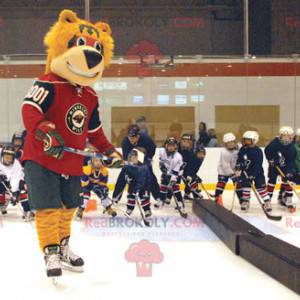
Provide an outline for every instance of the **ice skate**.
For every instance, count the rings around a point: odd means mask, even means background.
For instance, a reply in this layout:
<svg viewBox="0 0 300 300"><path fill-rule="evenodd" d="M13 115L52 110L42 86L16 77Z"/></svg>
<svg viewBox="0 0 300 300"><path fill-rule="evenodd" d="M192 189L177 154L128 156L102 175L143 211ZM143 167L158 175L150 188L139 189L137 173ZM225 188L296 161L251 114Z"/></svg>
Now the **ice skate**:
<svg viewBox="0 0 300 300"><path fill-rule="evenodd" d="M167 197L164 203L168 205L170 205L172 197L171 198Z"/></svg>
<svg viewBox="0 0 300 300"><path fill-rule="evenodd" d="M77 210L76 215L76 220L81 220L83 216L84 208L83 207L79 207Z"/></svg>
<svg viewBox="0 0 300 300"><path fill-rule="evenodd" d="M84 263L83 259L72 252L69 245L69 237L62 239L60 246L60 254L61 264L62 268L70 271L77 272L83 272L83 269Z"/></svg>
<svg viewBox="0 0 300 300"><path fill-rule="evenodd" d="M161 199L157 199L157 201L154 205L154 207L158 209L162 207L164 204L164 203Z"/></svg>
<svg viewBox="0 0 300 300"><path fill-rule="evenodd" d="M2 205L1 204L0 209L2 215L6 215L7 213L7 205Z"/></svg>
<svg viewBox="0 0 300 300"><path fill-rule="evenodd" d="M270 201L265 201L264 204L264 208L267 212L271 212L272 210L271 201L269 200Z"/></svg>
<svg viewBox="0 0 300 300"><path fill-rule="evenodd" d="M245 212L248 212L250 207L249 201L242 201L241 206L241 210Z"/></svg>
<svg viewBox="0 0 300 300"><path fill-rule="evenodd" d="M127 208L126 212L130 217L131 213L132 215L133 209Z"/></svg>
<svg viewBox="0 0 300 300"><path fill-rule="evenodd" d="M115 209L114 209L110 206L108 206L105 210L104 212L113 217L116 217L117 215L117 213Z"/></svg>
<svg viewBox="0 0 300 300"><path fill-rule="evenodd" d="M176 209L183 218L187 218L188 215L185 209L185 205L184 205L183 201L178 201L177 199L176 204L175 211Z"/></svg>
<svg viewBox="0 0 300 300"><path fill-rule="evenodd" d="M284 194L286 193L279 193L277 200L278 200L278 204L281 206L286 207L285 199L285 195Z"/></svg>
<svg viewBox="0 0 300 300"><path fill-rule="evenodd" d="M59 245L50 245L46 247L45 246L44 252L45 256L44 257L46 265L46 271L47 277L51 279L53 283L53 284L57 284L57 281L60 276L62 276L62 268L60 260L60 249Z"/></svg>
<svg viewBox="0 0 300 300"><path fill-rule="evenodd" d="M292 213L296 212L296 206L294 202L293 204L293 200L292 197L285 197L285 204L288 209L289 212Z"/></svg>
<svg viewBox="0 0 300 300"><path fill-rule="evenodd" d="M150 218L152 216L152 212L151 209L149 209L145 211L145 218Z"/></svg>
<svg viewBox="0 0 300 300"><path fill-rule="evenodd" d="M24 212L23 217L22 217L25 222L30 222L34 220L35 214L31 211L26 211L28 212Z"/></svg>

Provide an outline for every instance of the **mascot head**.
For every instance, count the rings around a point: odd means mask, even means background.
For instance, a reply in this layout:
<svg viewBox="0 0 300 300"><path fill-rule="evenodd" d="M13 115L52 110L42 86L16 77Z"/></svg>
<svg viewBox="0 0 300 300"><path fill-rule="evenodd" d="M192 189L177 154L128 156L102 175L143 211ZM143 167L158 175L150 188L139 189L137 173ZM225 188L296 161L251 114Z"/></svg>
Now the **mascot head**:
<svg viewBox="0 0 300 300"><path fill-rule="evenodd" d="M52 72L74 84L85 86L91 85L101 78L104 68L109 65L113 53L114 43L111 34L111 30L108 24L101 22L95 24L79 19L74 11L68 10L64 10L60 13L58 21L54 24L46 35L44 41L47 48L47 55L46 73Z"/></svg>

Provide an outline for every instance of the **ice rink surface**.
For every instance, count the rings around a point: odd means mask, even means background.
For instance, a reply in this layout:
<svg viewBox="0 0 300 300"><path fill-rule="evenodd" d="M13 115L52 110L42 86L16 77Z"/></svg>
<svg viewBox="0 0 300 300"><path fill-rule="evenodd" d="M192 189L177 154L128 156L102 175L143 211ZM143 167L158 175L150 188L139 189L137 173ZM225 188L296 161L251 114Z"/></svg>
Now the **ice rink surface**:
<svg viewBox="0 0 300 300"><path fill-rule="evenodd" d="M112 221L99 211L86 214L83 221L73 221L73 233L71 243L74 252L81 255L85 260L85 272L79 274L66 271L56 287L45 276L43 257L38 248L35 229L21 220L19 210L15 207L9 207L9 214L0 218L1 262L0 280L1 286L1 299L111 299L198 299L290 299L299 299L299 296L233 253L197 218L190 213L186 220L179 217L173 206L158 211L153 209L154 215L151 228L142 228L121 216ZM234 211L253 224L263 230L300 247L300 216L298 212L292 215L277 205L275 195L273 200L275 213L284 215L281 222L274 222L267 220L253 198L249 214L241 214L236 200ZM150 264L142 266L142 262L130 262L125 254L135 243L140 244L140 240L146 240L156 245L160 252L162 261L152 264L152 274ZM226 191L223 197L224 205L230 208L232 200L232 191ZM187 202L187 210L191 213L191 203ZM140 276L144 272L147 276Z"/></svg>

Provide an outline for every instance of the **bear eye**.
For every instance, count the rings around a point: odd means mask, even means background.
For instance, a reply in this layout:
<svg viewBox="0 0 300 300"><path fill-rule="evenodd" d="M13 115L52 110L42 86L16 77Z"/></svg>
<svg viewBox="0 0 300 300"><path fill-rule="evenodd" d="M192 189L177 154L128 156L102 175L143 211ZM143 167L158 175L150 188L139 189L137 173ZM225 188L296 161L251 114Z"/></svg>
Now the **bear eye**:
<svg viewBox="0 0 300 300"><path fill-rule="evenodd" d="M102 48L101 44L97 41L94 43L94 47L97 51L101 52Z"/></svg>
<svg viewBox="0 0 300 300"><path fill-rule="evenodd" d="M86 39L83 37L79 37L77 40L77 46L82 46L86 45Z"/></svg>

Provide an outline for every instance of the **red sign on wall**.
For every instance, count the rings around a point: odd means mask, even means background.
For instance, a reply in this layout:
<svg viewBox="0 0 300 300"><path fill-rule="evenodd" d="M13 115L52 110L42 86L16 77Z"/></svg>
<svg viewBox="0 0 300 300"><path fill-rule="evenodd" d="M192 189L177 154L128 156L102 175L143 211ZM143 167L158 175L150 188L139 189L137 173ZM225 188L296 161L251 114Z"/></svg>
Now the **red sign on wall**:
<svg viewBox="0 0 300 300"><path fill-rule="evenodd" d="M299 19L295 17L288 16L286 17L285 18L285 27L289 29L295 29L300 28L300 19Z"/></svg>
<svg viewBox="0 0 300 300"><path fill-rule="evenodd" d="M202 28L206 25L205 24L204 18L200 17L177 17L173 19L173 21L174 27L179 28Z"/></svg>

